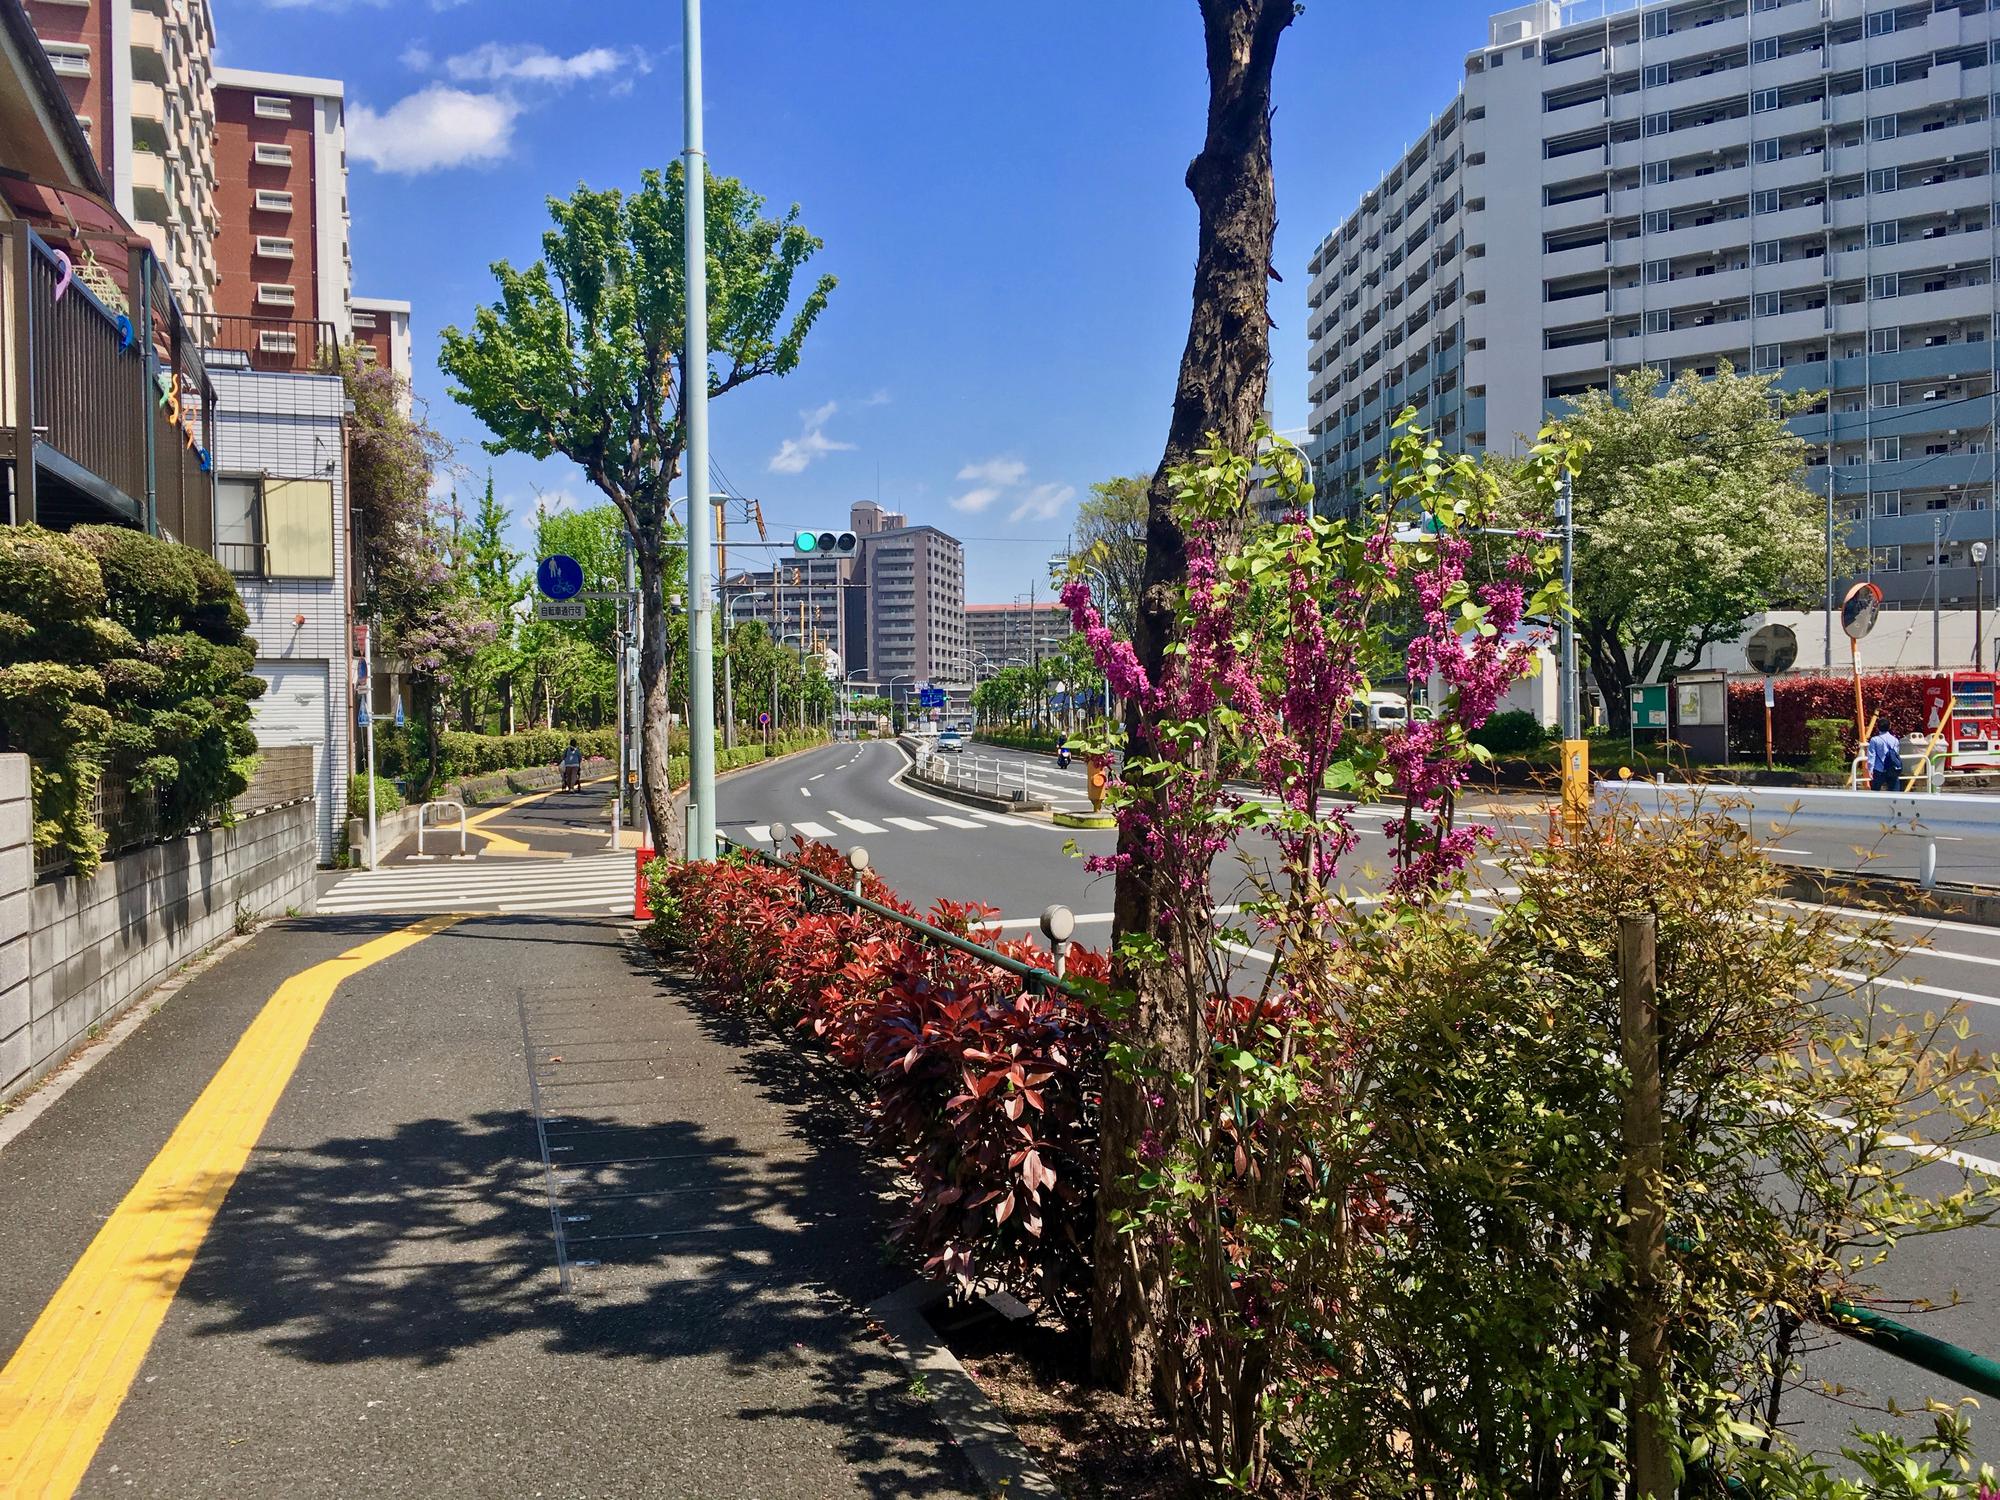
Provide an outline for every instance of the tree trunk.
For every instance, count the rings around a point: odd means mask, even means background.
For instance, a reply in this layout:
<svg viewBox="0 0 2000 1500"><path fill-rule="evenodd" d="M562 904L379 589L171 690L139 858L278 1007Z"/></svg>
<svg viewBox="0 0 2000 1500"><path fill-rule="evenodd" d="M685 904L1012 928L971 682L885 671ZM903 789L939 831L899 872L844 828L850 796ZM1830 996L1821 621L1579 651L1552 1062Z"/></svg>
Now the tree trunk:
<svg viewBox="0 0 2000 1500"><path fill-rule="evenodd" d="M1605 703L1607 728L1613 737L1628 733L1631 718L1629 689L1635 679L1625 653L1608 633L1579 622L1578 635L1585 647L1590 669Z"/></svg>
<svg viewBox="0 0 2000 1500"><path fill-rule="evenodd" d="M1170 470L1190 460L1212 432L1236 452L1246 452L1265 399L1269 358L1267 284L1276 220L1270 133L1270 85L1279 39L1294 17L1294 0L1201 0L1210 90L1205 142L1185 177L1199 210L1199 231L1190 328L1181 363L1167 444L1149 489L1145 563L1134 643L1140 662L1156 682L1163 672L1173 631L1173 597L1186 576L1185 542L1171 512ZM1158 1342L1168 1269L1160 1252L1118 1231L1115 1218L1134 1203L1127 1182L1148 1117L1145 1083L1107 1076L1103 1098L1099 1208L1095 1234L1091 1356L1099 1379L1133 1395L1154 1387L1163 1370ZM1204 1000L1195 975L1143 968L1118 979L1135 992L1125 1036L1166 1070L1199 1071ZM1156 885L1157 867L1136 857L1116 880L1114 937L1156 934L1170 894ZM1136 702L1127 706L1127 732L1136 739L1141 713ZM1137 855L1130 836L1121 834L1121 853ZM1160 1121L1171 1149L1172 1119Z"/></svg>
<svg viewBox="0 0 2000 1500"><path fill-rule="evenodd" d="M663 559L657 545L643 542L636 548L643 616L643 645L639 663L642 698L642 723L640 727L642 789L656 849L663 854L680 852L681 830L674 815L670 770L670 672L668 668L668 625L662 574Z"/></svg>

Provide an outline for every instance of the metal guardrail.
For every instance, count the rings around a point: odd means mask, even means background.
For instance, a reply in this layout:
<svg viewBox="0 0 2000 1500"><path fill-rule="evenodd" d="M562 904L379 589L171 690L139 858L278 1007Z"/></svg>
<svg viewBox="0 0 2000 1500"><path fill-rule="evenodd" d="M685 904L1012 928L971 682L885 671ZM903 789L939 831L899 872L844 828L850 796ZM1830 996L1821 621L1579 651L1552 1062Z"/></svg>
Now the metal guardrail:
<svg viewBox="0 0 2000 1500"><path fill-rule="evenodd" d="M1012 771L1004 761L969 755L962 751L946 754L934 746L918 745L913 769L918 778L932 783L999 799L1024 802L1033 800L1029 788L1029 763L1024 760Z"/></svg>
<svg viewBox="0 0 2000 1500"><path fill-rule="evenodd" d="M459 853L451 858L468 859L474 857L467 853L467 826L465 804L461 801L450 799L434 799L423 804L418 810L417 851L409 857L415 860L428 860L438 857L424 851L423 841L426 831L436 831L440 825L428 821L432 809L453 808L457 809L460 846Z"/></svg>
<svg viewBox="0 0 2000 1500"><path fill-rule="evenodd" d="M1022 980L1027 987L1038 992L1053 989L1080 1000L1088 997L1061 977L1064 958L1074 927L1074 917L1065 906L1051 906L1043 912L1040 923L1057 967L1054 973L1004 954L860 895L859 876L868 864L865 848L849 851L851 863L858 855L856 889L850 890L803 868L796 862L753 845L740 844L717 833L717 844L723 851L740 853L793 874L810 888L901 926L922 942L970 956L990 964ZM773 828L774 841L782 836L782 824Z"/></svg>

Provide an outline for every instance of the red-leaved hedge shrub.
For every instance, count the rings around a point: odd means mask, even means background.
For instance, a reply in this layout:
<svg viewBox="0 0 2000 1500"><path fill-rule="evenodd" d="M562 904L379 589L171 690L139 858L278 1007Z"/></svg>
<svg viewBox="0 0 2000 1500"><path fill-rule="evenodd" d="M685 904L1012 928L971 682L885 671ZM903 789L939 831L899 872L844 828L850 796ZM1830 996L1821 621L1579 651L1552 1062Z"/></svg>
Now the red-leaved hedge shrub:
<svg viewBox="0 0 2000 1500"><path fill-rule="evenodd" d="M1079 1327L1087 1310L1097 1174L1098 1115L1107 1032L1098 1011L1054 986L1035 987L975 957L923 942L899 924L815 890L789 871L757 861L721 860L708 865L654 866L655 941L683 954L711 999L754 1006L810 1037L869 1080L874 1134L904 1162L916 1185L895 1237L932 1275L1002 1282ZM996 913L976 904L939 902L928 915L930 924L1045 970L1049 955L1032 942L1006 939L983 925ZM828 880L845 885L853 878L836 850L795 839L799 864ZM1109 975L1103 955L1073 946L1068 974L1089 984ZM862 894L905 915L913 912L870 872Z"/></svg>
<svg viewBox="0 0 2000 1500"><path fill-rule="evenodd" d="M1855 751L1853 682L1851 676L1784 676L1775 683L1772 717L1773 752L1778 758L1803 762L1809 754L1806 722L1813 719L1843 720L1850 726L1843 752L1850 757ZM1923 687L1933 674L1882 673L1863 675L1863 702L1868 716L1880 715L1901 734L1920 733L1925 729ZM1729 684L1730 739L1734 759L1747 760L1760 757L1764 741L1763 683L1757 681L1742 681Z"/></svg>

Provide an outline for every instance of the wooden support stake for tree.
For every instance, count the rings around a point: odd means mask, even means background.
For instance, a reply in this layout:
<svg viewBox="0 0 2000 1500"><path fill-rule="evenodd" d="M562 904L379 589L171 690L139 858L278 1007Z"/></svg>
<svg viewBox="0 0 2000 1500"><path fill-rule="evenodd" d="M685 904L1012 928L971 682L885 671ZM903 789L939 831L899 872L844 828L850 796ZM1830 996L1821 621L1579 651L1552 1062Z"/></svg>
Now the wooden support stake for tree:
<svg viewBox="0 0 2000 1500"><path fill-rule="evenodd" d="M1640 1500L1670 1500L1674 1493L1667 1433L1667 1311L1664 1300L1665 1208L1662 1195L1663 1108L1655 965L1656 920L1651 914L1620 916L1618 956L1622 1057L1629 1079L1623 1114L1629 1293L1628 1349L1634 1372L1628 1399L1629 1494Z"/></svg>

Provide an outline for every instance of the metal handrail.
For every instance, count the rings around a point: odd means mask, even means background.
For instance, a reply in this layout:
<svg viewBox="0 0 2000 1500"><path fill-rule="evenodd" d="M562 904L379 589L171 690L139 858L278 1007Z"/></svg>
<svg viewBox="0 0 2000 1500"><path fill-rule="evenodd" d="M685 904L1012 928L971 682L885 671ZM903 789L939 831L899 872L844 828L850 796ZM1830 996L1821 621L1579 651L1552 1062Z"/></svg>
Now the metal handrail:
<svg viewBox="0 0 2000 1500"><path fill-rule="evenodd" d="M793 862L752 845L740 844L719 833L716 838L723 849L747 854L764 863L789 872L816 889L835 896L849 906L889 920L911 931L918 939L985 961L1022 980L1031 990L1057 990L1079 1002L1090 999L1085 992L1055 974L939 928L928 921L908 915L833 883Z"/></svg>

